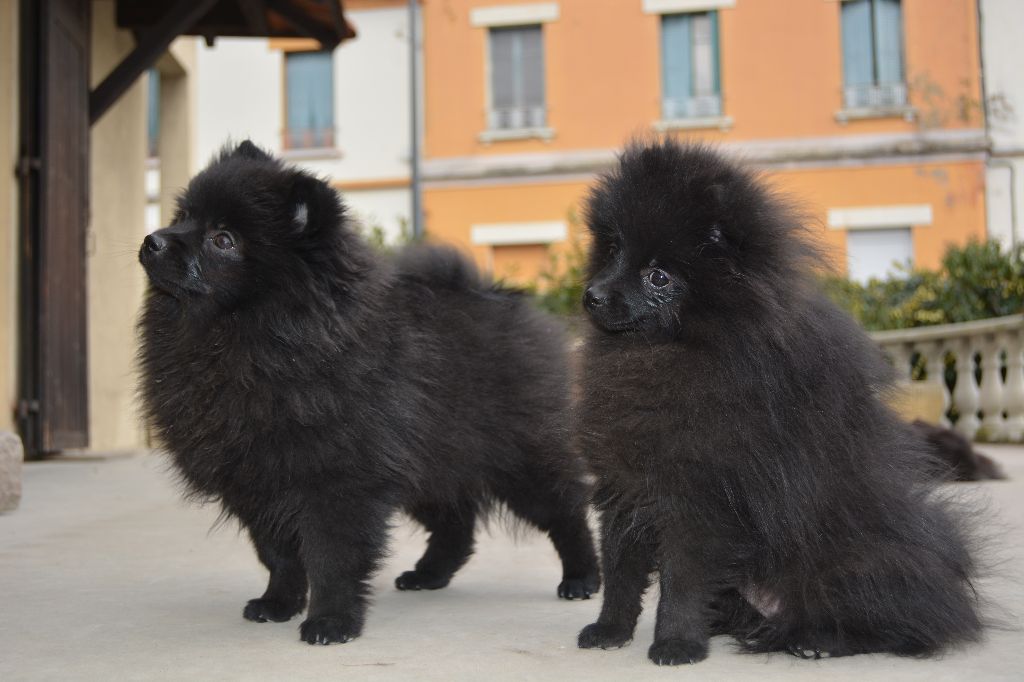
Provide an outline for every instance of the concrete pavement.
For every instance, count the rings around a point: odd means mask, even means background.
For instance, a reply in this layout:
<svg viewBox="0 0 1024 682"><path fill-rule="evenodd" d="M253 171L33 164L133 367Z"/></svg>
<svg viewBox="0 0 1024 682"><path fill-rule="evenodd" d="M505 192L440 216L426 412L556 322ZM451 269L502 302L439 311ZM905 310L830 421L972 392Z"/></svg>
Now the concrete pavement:
<svg viewBox="0 0 1024 682"><path fill-rule="evenodd" d="M243 604L263 591L265 575L245 537L231 524L213 528L217 510L183 503L163 458L149 453L131 456L68 459L25 465L23 503L16 512L0 516L0 680L290 680L323 679L384 680L643 680L652 679L749 680L1024 680L1024 634L1019 630L993 630L984 644L934 660L907 660L881 655L803 662L784 655L758 656L738 654L727 638L715 638L709 659L695 666L661 669L646 661L646 650L652 638L654 589L632 645L620 651L579 651L575 646L575 632L595 618L601 600L566 603L555 598L560 566L547 539L531 531L514 538L499 526L481 533L476 555L446 590L405 594L392 588L395 575L413 565L423 548L424 535L411 524L399 522L393 534L392 553L374 584L376 592L364 636L349 644L315 647L298 642L298 618L287 624L254 624L241 619ZM983 585L987 596L1004 610L1024 615L1024 447L985 446L1005 467L1012 481L961 485L957 489L990 501L1001 574Z"/></svg>

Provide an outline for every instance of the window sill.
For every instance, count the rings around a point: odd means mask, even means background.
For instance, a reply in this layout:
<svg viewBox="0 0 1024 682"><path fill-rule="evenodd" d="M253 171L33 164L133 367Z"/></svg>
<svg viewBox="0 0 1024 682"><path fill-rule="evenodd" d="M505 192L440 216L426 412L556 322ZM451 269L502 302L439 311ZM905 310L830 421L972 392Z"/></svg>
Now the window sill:
<svg viewBox="0 0 1024 682"><path fill-rule="evenodd" d="M850 121L895 118L901 118L908 122L914 121L917 117L918 111L916 107L905 105L903 106L854 108L842 109L835 113L835 118L837 122L844 124Z"/></svg>
<svg viewBox="0 0 1024 682"><path fill-rule="evenodd" d="M313 148L289 148L281 151L281 158L293 161L328 160L339 159L343 157L341 150L331 147L317 147Z"/></svg>
<svg viewBox="0 0 1024 682"><path fill-rule="evenodd" d="M481 143L489 144L493 142L518 140L539 139L545 141L549 141L553 139L555 135L555 131L551 128L547 127L533 127L529 128L503 129L493 129L484 131L478 134L478 139Z"/></svg>
<svg viewBox="0 0 1024 682"><path fill-rule="evenodd" d="M719 129L723 131L727 131L731 129L733 124L733 119L728 116L714 116L712 117L699 117L693 118L661 120L654 123L653 128L659 132L678 130Z"/></svg>

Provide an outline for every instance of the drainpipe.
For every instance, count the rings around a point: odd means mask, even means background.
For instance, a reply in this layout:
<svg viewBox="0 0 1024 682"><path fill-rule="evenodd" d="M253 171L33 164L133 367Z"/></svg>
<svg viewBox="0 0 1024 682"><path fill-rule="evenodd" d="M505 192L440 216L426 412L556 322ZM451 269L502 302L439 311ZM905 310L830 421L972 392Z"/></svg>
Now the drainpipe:
<svg viewBox="0 0 1024 682"><path fill-rule="evenodd" d="M410 136L411 147L410 152L411 227L411 235L415 242L423 238L421 185L420 178L420 142L419 91L418 34L417 0L408 0L409 44L409 56Z"/></svg>

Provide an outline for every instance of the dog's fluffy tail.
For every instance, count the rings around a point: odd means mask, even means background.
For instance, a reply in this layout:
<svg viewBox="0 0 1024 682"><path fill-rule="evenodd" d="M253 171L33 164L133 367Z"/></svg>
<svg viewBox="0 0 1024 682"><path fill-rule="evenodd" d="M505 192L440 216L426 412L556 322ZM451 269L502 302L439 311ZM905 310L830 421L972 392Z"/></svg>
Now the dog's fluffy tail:
<svg viewBox="0 0 1024 682"><path fill-rule="evenodd" d="M398 275L405 279L415 281L435 289L445 289L455 291L470 291L483 294L498 294L517 297L522 291L496 283L483 276L473 263L455 249L447 246L416 244L402 249L396 257L395 263Z"/></svg>

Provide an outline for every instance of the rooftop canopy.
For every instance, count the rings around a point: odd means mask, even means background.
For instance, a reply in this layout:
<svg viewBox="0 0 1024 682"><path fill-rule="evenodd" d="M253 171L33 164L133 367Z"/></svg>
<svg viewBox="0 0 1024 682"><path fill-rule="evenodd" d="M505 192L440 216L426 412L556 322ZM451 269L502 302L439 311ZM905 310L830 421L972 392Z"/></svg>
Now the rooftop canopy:
<svg viewBox="0 0 1024 682"><path fill-rule="evenodd" d="M89 109L90 119L93 123L103 115L145 70L150 68L178 35L202 36L211 46L217 37L302 37L316 39L324 50L331 50L343 41L355 37L356 33L345 17L343 0L116 0L116 20L119 27L133 31L137 45L90 94Z"/></svg>

